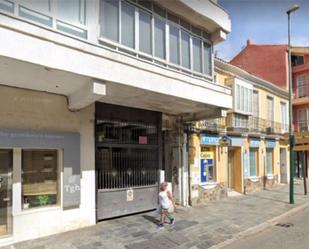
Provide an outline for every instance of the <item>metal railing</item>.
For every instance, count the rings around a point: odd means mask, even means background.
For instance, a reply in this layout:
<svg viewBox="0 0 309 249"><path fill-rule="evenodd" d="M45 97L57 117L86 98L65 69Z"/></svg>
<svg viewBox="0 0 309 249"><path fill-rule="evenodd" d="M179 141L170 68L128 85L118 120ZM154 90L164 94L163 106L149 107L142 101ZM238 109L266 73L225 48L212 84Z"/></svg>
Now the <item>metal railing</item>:
<svg viewBox="0 0 309 249"><path fill-rule="evenodd" d="M309 131L309 120L301 120L303 121L298 121L297 125L298 129L298 131Z"/></svg>
<svg viewBox="0 0 309 249"><path fill-rule="evenodd" d="M203 130L214 131L216 132L225 131L226 127L226 118L222 117L222 118L209 119L197 122L197 128Z"/></svg>
<svg viewBox="0 0 309 249"><path fill-rule="evenodd" d="M241 115L229 114L227 120L227 130L231 131L246 132L256 133L275 134L282 134L288 131L288 124L284 124L282 123L264 119L258 117Z"/></svg>

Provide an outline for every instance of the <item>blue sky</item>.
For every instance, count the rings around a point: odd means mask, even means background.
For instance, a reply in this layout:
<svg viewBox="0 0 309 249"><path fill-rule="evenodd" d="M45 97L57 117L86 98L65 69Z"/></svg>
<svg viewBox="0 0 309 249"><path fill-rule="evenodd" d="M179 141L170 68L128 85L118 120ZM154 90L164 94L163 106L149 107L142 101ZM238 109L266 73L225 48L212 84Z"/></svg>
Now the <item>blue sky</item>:
<svg viewBox="0 0 309 249"><path fill-rule="evenodd" d="M292 45L305 46L309 46L309 0L227 0L219 0L219 4L225 8L230 15L232 23L232 31L228 36L227 40L214 47L217 52L217 56L228 61L234 57L245 45L247 40L250 39L252 43L263 44L287 44L287 17L286 10L294 4L300 4L300 9L292 14L291 13L292 35L291 39Z"/></svg>

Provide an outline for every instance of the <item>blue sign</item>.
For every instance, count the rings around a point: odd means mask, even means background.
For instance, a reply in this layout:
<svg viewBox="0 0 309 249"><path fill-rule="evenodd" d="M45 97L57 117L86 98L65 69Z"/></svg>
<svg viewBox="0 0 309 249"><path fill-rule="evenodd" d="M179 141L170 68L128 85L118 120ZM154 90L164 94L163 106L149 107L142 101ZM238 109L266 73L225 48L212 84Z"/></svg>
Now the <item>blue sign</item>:
<svg viewBox="0 0 309 249"><path fill-rule="evenodd" d="M231 141L231 146L243 146L243 138L237 137L230 137Z"/></svg>
<svg viewBox="0 0 309 249"><path fill-rule="evenodd" d="M250 147L257 148L261 147L260 146L260 140L256 139L250 139Z"/></svg>
<svg viewBox="0 0 309 249"><path fill-rule="evenodd" d="M276 147L276 141L274 140L266 140L266 148L272 148Z"/></svg>
<svg viewBox="0 0 309 249"><path fill-rule="evenodd" d="M200 143L203 145L219 145L219 136L206 134L201 134L200 139Z"/></svg>

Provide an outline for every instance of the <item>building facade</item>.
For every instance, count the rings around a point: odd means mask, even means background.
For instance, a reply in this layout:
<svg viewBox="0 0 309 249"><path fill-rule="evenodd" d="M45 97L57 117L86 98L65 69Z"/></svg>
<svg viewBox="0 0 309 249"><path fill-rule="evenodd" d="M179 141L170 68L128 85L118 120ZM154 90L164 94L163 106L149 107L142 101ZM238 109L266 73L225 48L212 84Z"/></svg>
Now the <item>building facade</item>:
<svg viewBox="0 0 309 249"><path fill-rule="evenodd" d="M308 143L301 138L306 135L308 120L308 85L308 56L309 52L307 47L292 47L292 69L293 99L292 103L293 113L293 130L298 134L295 141L296 145L294 150L295 152L295 173L297 177L301 177L304 174L302 169L304 165L307 174L309 162L308 153ZM248 71L285 89L288 89L288 60L287 45L253 44L249 40L243 50L231 60L231 64L238 66Z"/></svg>
<svg viewBox="0 0 309 249"><path fill-rule="evenodd" d="M174 194L179 204L188 203L188 157L187 134L184 130L187 122L214 117L222 117L222 111L232 108L231 88L214 83L213 45L223 41L230 30L230 20L228 14L213 1L182 0L170 1L79 0L75 1L45 0L0 0L0 115L0 241L1 245L44 236L92 225L102 219L124 215L156 208L159 182L165 179L172 182Z"/></svg>
<svg viewBox="0 0 309 249"><path fill-rule="evenodd" d="M219 59L215 59L215 72L217 83L232 88L233 100L233 108L227 111L226 116L221 118L205 120L197 123L195 131L191 136L191 157L190 166L192 191L191 200L193 205L203 204L209 200L222 198L233 192L244 193L256 191L282 183L289 183L289 164L288 143L285 134L288 130L288 92L272 83L251 74L240 68Z"/></svg>

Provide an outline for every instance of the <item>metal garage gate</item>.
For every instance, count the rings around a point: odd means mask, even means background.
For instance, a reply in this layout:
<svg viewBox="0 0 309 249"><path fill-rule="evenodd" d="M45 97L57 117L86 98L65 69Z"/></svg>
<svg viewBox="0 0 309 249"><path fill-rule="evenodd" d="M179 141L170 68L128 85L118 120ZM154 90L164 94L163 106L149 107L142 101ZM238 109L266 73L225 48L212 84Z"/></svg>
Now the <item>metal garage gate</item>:
<svg viewBox="0 0 309 249"><path fill-rule="evenodd" d="M96 174L97 196L97 220L100 220L119 216L153 209L157 207L157 199L159 179L160 157L160 115L159 113L98 103L96 105Z"/></svg>

